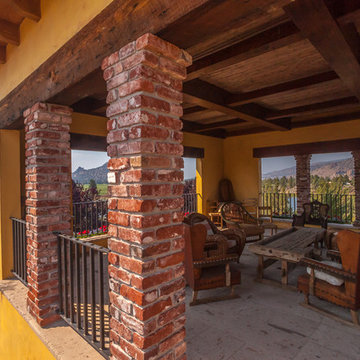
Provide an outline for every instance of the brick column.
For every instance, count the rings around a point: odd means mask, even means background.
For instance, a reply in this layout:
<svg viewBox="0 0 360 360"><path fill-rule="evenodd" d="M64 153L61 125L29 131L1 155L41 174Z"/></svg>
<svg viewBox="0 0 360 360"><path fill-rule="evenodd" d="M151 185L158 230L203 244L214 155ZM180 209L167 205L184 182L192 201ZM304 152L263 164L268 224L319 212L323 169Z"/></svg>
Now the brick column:
<svg viewBox="0 0 360 360"><path fill-rule="evenodd" d="M295 155L296 165L296 180L297 202L297 214L302 214L303 210L303 204L310 202L310 168L311 154L305 154L301 155Z"/></svg>
<svg viewBox="0 0 360 360"><path fill-rule="evenodd" d="M111 351L114 359L185 359L185 321L184 245L182 219L183 166L182 151L182 122L178 119L182 114L182 81L186 76L186 68L191 62L191 58L187 53L151 34L146 34L105 59L103 63L104 77L107 83L109 106L107 110L108 122L108 154L111 158L108 163L109 173L108 179L111 197L109 201L109 247L112 252L109 258L111 317Z"/></svg>
<svg viewBox="0 0 360 360"><path fill-rule="evenodd" d="M28 309L40 325L44 326L58 319L58 305L57 240L52 231L70 232L70 200L71 164L69 127L71 123L71 109L67 107L42 103L38 103L24 112L25 123L26 159L26 207L28 264Z"/></svg>
<svg viewBox="0 0 360 360"><path fill-rule="evenodd" d="M351 152L353 156L354 162L354 180L355 200L355 220L353 224L355 226L360 226L360 150L359 150Z"/></svg>

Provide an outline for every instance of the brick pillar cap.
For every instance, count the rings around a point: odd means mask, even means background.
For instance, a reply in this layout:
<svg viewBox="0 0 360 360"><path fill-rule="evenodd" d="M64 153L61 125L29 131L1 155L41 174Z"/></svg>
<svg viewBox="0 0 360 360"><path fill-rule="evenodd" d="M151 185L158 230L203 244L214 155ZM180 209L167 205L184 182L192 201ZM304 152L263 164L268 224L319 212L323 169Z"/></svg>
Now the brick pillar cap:
<svg viewBox="0 0 360 360"><path fill-rule="evenodd" d="M174 45L150 33L147 33L142 36L136 40L136 49L139 50L145 49L147 50L151 50L156 53L163 56L167 57L187 67L192 64L192 57L190 54Z"/></svg>

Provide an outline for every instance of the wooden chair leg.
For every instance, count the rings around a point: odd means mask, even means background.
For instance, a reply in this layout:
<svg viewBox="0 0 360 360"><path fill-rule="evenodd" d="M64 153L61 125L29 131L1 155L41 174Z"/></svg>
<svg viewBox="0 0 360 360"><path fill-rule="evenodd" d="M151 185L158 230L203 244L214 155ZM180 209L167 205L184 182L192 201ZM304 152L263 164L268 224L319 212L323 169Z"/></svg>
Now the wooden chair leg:
<svg viewBox="0 0 360 360"><path fill-rule="evenodd" d="M197 300L198 295L198 291L193 290L192 299L192 303L195 303Z"/></svg>
<svg viewBox="0 0 360 360"><path fill-rule="evenodd" d="M350 310L351 315L353 323L356 325L359 325L359 322L358 311L352 310Z"/></svg>
<svg viewBox="0 0 360 360"><path fill-rule="evenodd" d="M309 294L305 294L305 299L304 300L305 304L309 305L310 303L309 298Z"/></svg>

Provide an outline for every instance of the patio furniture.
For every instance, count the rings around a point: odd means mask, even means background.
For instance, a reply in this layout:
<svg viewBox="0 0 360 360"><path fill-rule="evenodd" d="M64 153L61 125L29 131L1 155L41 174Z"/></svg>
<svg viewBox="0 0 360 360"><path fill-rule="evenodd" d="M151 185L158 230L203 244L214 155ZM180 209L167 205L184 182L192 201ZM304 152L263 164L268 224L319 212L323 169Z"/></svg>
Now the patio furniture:
<svg viewBox="0 0 360 360"><path fill-rule="evenodd" d="M281 283L283 287L288 287L288 281L289 263L298 264L303 257L312 253L314 248L318 248L318 243L322 241L326 234L326 230L317 228L300 228L292 227L273 236L250 245L248 249L258 256L257 280L261 282L269 282L272 284L278 284L278 283L264 278L264 270L277 261L281 261Z"/></svg>
<svg viewBox="0 0 360 360"><path fill-rule="evenodd" d="M192 288L193 292L192 300L190 306L211 302L224 300L239 297L234 292L234 286L241 283L241 274L240 270L236 268L236 262L238 259L238 254L227 254L226 247L220 246L221 251L214 255L208 255L206 250L207 230L205 224L196 224L191 226L185 226L185 274L188 285ZM199 290L207 290L225 287L230 288L230 293L225 296L208 297L203 299L197 299Z"/></svg>
<svg viewBox="0 0 360 360"><path fill-rule="evenodd" d="M209 255L216 251L216 248L219 241L225 241L227 245L227 254L233 254L237 255L237 261L238 261L243 251L245 244L246 240L246 236L244 232L238 229L227 229L221 230L208 218L204 215L199 213L193 213L184 218L184 223L190 226L194 226L196 224L202 224L206 227L207 231L207 235L206 239L205 248Z"/></svg>
<svg viewBox="0 0 360 360"><path fill-rule="evenodd" d="M343 230L338 233L336 237L337 245L339 249L338 256L341 261L341 265L335 262L331 263L327 262L326 263L307 257L305 257L300 261L309 268L310 275L306 274L298 277L298 289L305 294L305 306L344 321L346 321L313 305L310 305L309 294L345 308L350 309L352 320L355 325L359 325L358 311L360 306L360 234L347 230ZM334 258L336 251L332 250L331 257Z"/></svg>
<svg viewBox="0 0 360 360"><path fill-rule="evenodd" d="M253 217L244 207L241 202L235 201L230 201L221 205L220 211L222 219L229 229L239 229L245 232L247 242L253 241L257 241L262 239L265 230L260 219ZM255 240L252 238L257 237Z"/></svg>
<svg viewBox="0 0 360 360"><path fill-rule="evenodd" d="M300 215L293 215L293 221L292 226L304 226L305 224L314 225L318 225L327 230L327 218L329 210L329 205L320 202L316 200L314 201L303 205L303 213Z"/></svg>
<svg viewBox="0 0 360 360"><path fill-rule="evenodd" d="M271 233L271 236L277 233L278 228L276 224L273 223L273 214L271 206L258 206L258 218L262 220L263 221L262 226L266 229L270 229Z"/></svg>

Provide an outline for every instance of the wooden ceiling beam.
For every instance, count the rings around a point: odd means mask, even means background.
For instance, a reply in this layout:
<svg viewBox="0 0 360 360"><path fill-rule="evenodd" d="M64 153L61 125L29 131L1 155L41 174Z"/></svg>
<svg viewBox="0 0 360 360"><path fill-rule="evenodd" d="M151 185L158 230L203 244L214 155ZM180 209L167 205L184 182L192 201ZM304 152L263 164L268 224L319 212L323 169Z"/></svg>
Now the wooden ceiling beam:
<svg viewBox="0 0 360 360"><path fill-rule="evenodd" d="M79 82L85 77L100 68L103 59L135 39L147 32L157 33L188 13L210 0L178 0L175 7L173 0L163 0L145 1L140 4L138 0L129 0L125 1L113 1L58 50L54 52L51 56L15 88L0 101L0 128L7 128L20 117L25 109L39 101L49 101L63 91L66 96L66 89ZM77 94L73 94L75 101L67 97L68 102L75 103L86 96L76 98ZM59 97L60 104L65 104Z"/></svg>
<svg viewBox="0 0 360 360"><path fill-rule="evenodd" d="M360 100L360 65L354 52L341 30L337 22L333 17L323 0L297 0L284 7L285 11L299 29L304 37L308 39L337 74L347 88Z"/></svg>
<svg viewBox="0 0 360 360"><path fill-rule="evenodd" d="M2 64L6 63L6 45L0 45L0 64Z"/></svg>
<svg viewBox="0 0 360 360"><path fill-rule="evenodd" d="M0 19L0 41L14 45L18 46L20 43L20 36L19 25L10 22L2 19Z"/></svg>
<svg viewBox="0 0 360 360"><path fill-rule="evenodd" d="M313 104L302 106L292 108L273 112L273 113L265 118L268 120L272 120L292 116L299 116L311 114L328 109L335 107L343 107L356 106L360 107L360 103L356 97L352 96L353 97L347 97Z"/></svg>
<svg viewBox="0 0 360 360"><path fill-rule="evenodd" d="M298 89L337 79L338 79L338 75L333 71L328 71L330 72L326 72L310 76L294 80L267 87L244 93L231 95L226 101L227 105L232 106L236 106L245 104L260 100L265 97L280 93Z"/></svg>
<svg viewBox="0 0 360 360"><path fill-rule="evenodd" d="M351 138L349 139L317 142L296 144L275 146L258 148L253 148L253 157L258 158L264 158L282 156L288 156L304 154L316 154L336 152L345 152L349 151L358 150L360 146L360 138Z"/></svg>
<svg viewBox="0 0 360 360"><path fill-rule="evenodd" d="M288 130L288 128L267 121L246 112L226 106L225 99L229 96L228 92L222 89L198 79L184 84L184 101L212 110L217 111L236 118L252 123L268 127L277 130Z"/></svg>
<svg viewBox="0 0 360 360"><path fill-rule="evenodd" d="M16 9L18 13L27 18L38 22L41 18L41 8L40 4L41 0L8 0L8 2L12 4Z"/></svg>

